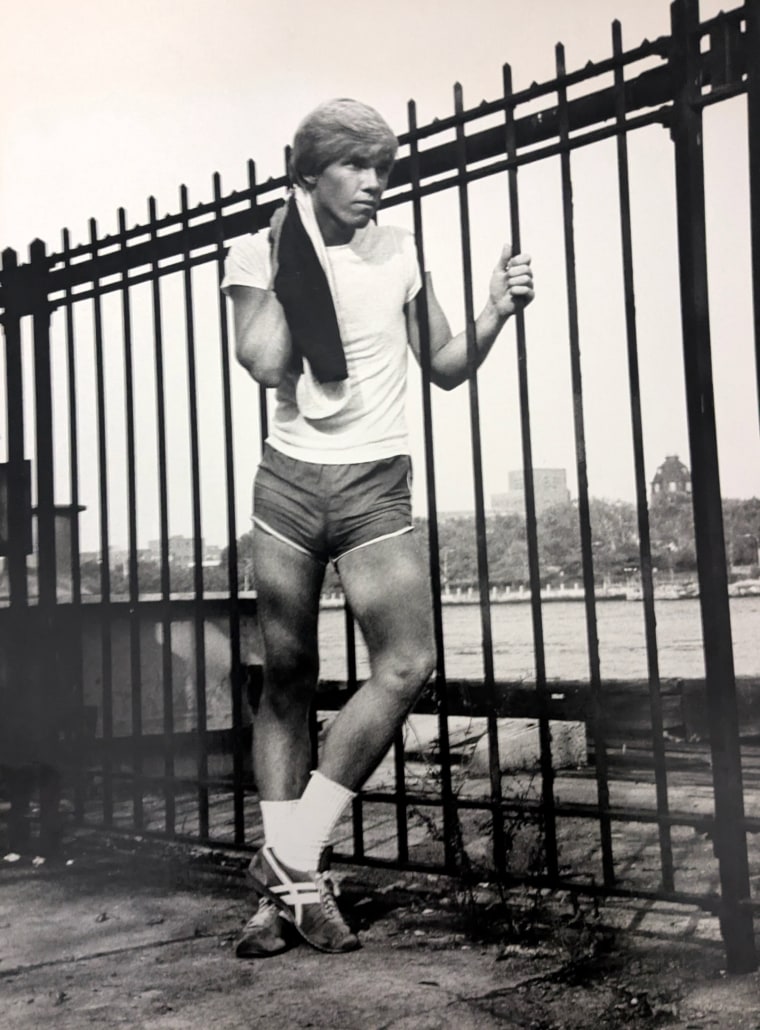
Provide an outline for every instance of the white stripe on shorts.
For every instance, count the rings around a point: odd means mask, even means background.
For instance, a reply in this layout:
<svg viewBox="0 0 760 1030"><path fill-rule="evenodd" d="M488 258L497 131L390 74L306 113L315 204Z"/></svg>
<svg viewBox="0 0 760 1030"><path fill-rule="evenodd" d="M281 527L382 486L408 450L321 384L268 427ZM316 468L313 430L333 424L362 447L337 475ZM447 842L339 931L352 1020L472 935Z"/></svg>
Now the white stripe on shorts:
<svg viewBox="0 0 760 1030"><path fill-rule="evenodd" d="M332 559L336 566L338 561L347 555L362 548L366 547L384 540L400 536L412 531L414 527L410 525L399 530L382 535L348 549Z"/></svg>
<svg viewBox="0 0 760 1030"><path fill-rule="evenodd" d="M265 522L256 516L252 516L252 522L267 533L284 543L321 564L321 560L315 555L299 544L291 540L271 527Z"/></svg>

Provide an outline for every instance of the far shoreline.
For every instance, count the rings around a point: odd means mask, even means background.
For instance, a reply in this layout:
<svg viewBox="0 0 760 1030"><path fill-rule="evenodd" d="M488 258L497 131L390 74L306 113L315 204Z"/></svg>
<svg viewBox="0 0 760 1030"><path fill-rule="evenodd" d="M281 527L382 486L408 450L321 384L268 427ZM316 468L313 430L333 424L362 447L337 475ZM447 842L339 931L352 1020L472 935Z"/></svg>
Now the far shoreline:
<svg viewBox="0 0 760 1030"><path fill-rule="evenodd" d="M654 601L695 600L699 598L698 584L692 581L679 584L663 584L654 588ZM595 601L601 602L614 601L643 601L643 593L640 587L602 587L594 593ZM541 603L568 602L584 602L586 594L582 588L549 588L541 591ZM489 600L491 605L530 603L532 596L530 590L492 590ZM468 591L442 593L441 606L477 606L481 603L479 593L473 589ZM728 586L729 597L751 597L760 596L760 580L744 580ZM320 604L321 609L339 609L344 607L345 601L343 595L330 595L321 599Z"/></svg>

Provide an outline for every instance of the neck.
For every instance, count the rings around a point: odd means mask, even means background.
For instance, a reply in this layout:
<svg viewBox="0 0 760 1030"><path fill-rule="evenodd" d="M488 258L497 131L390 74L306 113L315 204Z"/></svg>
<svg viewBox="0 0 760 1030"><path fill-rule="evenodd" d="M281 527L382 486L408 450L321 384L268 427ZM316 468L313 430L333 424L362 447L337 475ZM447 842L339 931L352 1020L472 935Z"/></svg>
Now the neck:
<svg viewBox="0 0 760 1030"><path fill-rule="evenodd" d="M326 247L344 245L350 243L355 233L355 229L333 218L323 210L319 210L315 208L315 217Z"/></svg>

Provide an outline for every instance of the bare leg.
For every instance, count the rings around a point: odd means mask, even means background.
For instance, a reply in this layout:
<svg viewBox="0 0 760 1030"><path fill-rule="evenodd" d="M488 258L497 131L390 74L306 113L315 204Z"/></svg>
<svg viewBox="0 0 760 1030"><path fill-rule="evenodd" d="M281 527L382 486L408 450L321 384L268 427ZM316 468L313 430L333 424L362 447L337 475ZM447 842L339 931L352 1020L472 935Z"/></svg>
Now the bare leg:
<svg viewBox="0 0 760 1030"><path fill-rule="evenodd" d="M331 727L323 748L319 769L324 776L352 790L359 788L385 752L435 666L432 623L432 608L427 567L411 534L405 534L357 549L340 558L339 569L346 597L361 628L369 651L371 676L340 712Z"/></svg>
<svg viewBox="0 0 760 1030"><path fill-rule="evenodd" d="M254 532L254 562L258 603L258 616L263 638L265 655L264 682L254 721L254 774L260 797L265 800L279 801L300 798L309 777L311 754L308 723L309 711L318 676L317 624L320 592L324 574L323 565L262 530Z"/></svg>
<svg viewBox="0 0 760 1030"><path fill-rule="evenodd" d="M248 871L261 900L255 914L246 925L235 949L240 957L278 954L288 945L283 933L282 913L304 939L322 952L339 953L357 949L361 943L340 916L330 878L318 871L320 845L317 840L312 857L303 862L298 847L314 822L308 811L316 808L323 819L322 805L306 805L311 759L308 717L318 675L317 625L320 593L325 567L297 550L260 530L253 537L259 619L265 650L264 684L254 719L254 771L261 801L266 843L253 858ZM296 905L292 891L300 898Z"/></svg>

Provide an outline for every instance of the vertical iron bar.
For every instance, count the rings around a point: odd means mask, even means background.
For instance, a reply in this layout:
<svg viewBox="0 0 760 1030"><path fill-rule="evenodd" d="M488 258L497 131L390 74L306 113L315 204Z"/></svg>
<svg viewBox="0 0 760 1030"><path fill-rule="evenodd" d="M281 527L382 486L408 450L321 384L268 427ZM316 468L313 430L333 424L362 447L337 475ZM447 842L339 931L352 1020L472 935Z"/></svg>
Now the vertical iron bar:
<svg viewBox="0 0 760 1030"><path fill-rule="evenodd" d="M673 129L675 160L680 285L687 408L692 473L694 517L715 801L715 846L721 881L721 923L729 973L752 972L757 966L750 899L749 867L744 816L743 783L731 628L713 388L708 292L702 120L701 108L699 0L679 0L671 6L675 93Z"/></svg>
<svg viewBox="0 0 760 1030"><path fill-rule="evenodd" d="M671 892L675 889L669 811L667 775L654 598L654 592L643 437L634 282L628 148L625 122L626 114L624 73L621 59L623 52L620 22L616 21L612 25L613 53L616 59L615 72L616 117L618 126L617 153L623 276L629 385L638 522L640 565L643 599L651 720L651 734L654 766L663 890Z"/></svg>
<svg viewBox="0 0 760 1030"><path fill-rule="evenodd" d="M446 680L439 537L431 383L430 331L428 317L426 271L420 186L420 168L416 105L414 101L409 101L408 106L410 179L415 236L422 287L419 296L419 325L421 378L428 528L429 569L433 607L433 622L436 653L436 671L434 687L438 720L439 750L438 762L440 770L443 816L444 860L446 868L453 872L457 868L458 817L452 782Z"/></svg>
<svg viewBox="0 0 760 1030"><path fill-rule="evenodd" d="M71 600L73 612L73 638L70 643L71 649L71 671L74 681L76 711L83 721L79 732L83 734L85 707L83 665L83 630L79 517L79 444L77 410L76 356L72 289L67 285L65 310L68 393L69 457L69 479L71 503ZM87 758L86 750L80 748L74 758L75 765L74 780L74 801L76 818L81 821L84 815L86 785L85 781ZM62 254L64 267L70 268L70 233L64 228L62 236ZM92 742L87 739L85 743L88 749Z"/></svg>
<svg viewBox="0 0 760 1030"><path fill-rule="evenodd" d="M744 8L746 15L747 94L748 141L749 163L751 250L753 310L754 316L754 336L758 405L758 419L760 423L760 61L756 58L760 51L760 0L745 0Z"/></svg>
<svg viewBox="0 0 760 1030"><path fill-rule="evenodd" d="M39 790L39 830L41 840L56 840L59 832L59 785L63 755L59 746L61 727L71 715L71 683L67 674L68 637L56 611L58 596L58 574L56 558L56 522L54 466L52 374L51 359L51 307L48 297L48 272L45 243L36 239L29 248L34 288L32 303L35 400L35 437L37 468L38 617L33 650L29 652L36 681L30 684L32 697L46 709L39 719L40 742L44 750L38 759L48 770L48 784L41 783ZM29 726L32 738L35 731Z"/></svg>
<svg viewBox="0 0 760 1030"><path fill-rule="evenodd" d="M541 593L540 565L534 483L525 320L523 306L518 306L515 312L517 357L527 542L536 684L539 707L539 736L542 785L542 812L547 871L550 879L555 880L559 877L554 789L554 775L551 744L551 730L547 712L547 687ZM517 159L517 147L515 123L515 105L511 101L513 93L511 67L505 64L503 71L503 83L506 106L505 140L507 157L514 163ZM520 217L518 185L518 170L516 162L510 168L508 174L510 214L513 253L518 255L521 251Z"/></svg>
<svg viewBox="0 0 760 1030"><path fill-rule="evenodd" d="M112 645L110 613L111 592L110 561L109 510L105 377L101 299L99 278L96 274L93 280L93 305L96 384L99 493L99 529L101 545L100 578L100 620L102 699L103 779L103 816L105 825L110 826L113 820L113 794L112 761L113 715ZM96 261L99 243L95 218L89 222L92 257Z"/></svg>
<svg viewBox="0 0 760 1030"><path fill-rule="evenodd" d="M458 82L454 88L459 201L465 307L470 419L474 480L477 556L485 693L489 700L487 722L488 730L493 846L493 854L496 870L502 874L506 868L506 833L505 835L497 718L495 714L495 686L486 528L476 355L477 348L473 293L468 193L466 176L467 168L466 140L463 120L464 108L462 87Z"/></svg>
<svg viewBox="0 0 760 1030"><path fill-rule="evenodd" d="M191 254L189 231L188 191L186 185L181 185L180 198L185 265L183 273L185 312L189 430L190 438L193 543L193 574L194 594L193 607L197 736L197 766L199 835L202 840L208 840L209 830L208 759L206 738L207 726L205 622L204 613L203 545L200 488L201 473L198 422L198 396L192 274L189 262Z"/></svg>
<svg viewBox="0 0 760 1030"><path fill-rule="evenodd" d="M232 740L234 833L236 846L245 843L244 787L243 722L243 701L242 697L243 675L240 650L241 645L236 504L233 439L229 325L227 303L219 290L220 350L222 378L227 516L229 607L230 661L233 736ZM224 274L225 246L222 218L222 187L220 173L215 173L213 179L218 283L220 287ZM255 183L255 170L250 175Z"/></svg>
<svg viewBox="0 0 760 1030"><path fill-rule="evenodd" d="M248 160L248 187L250 195L250 205L253 218L253 225L258 229L262 228L258 226L257 211L257 202L258 194L255 161ZM261 447L263 452L264 443L268 435L268 423L267 390L263 384L259 384L259 414Z"/></svg>
<svg viewBox="0 0 760 1030"><path fill-rule="evenodd" d="M356 629L354 619L349 607L345 604L344 609L344 621L346 641L347 675L347 683L348 697L358 689L358 680L356 650Z"/></svg>
<svg viewBox="0 0 760 1030"><path fill-rule="evenodd" d="M344 617L347 669L347 696L350 697L358 688L357 662L356 655L356 628L353 615L347 603L344 603ZM352 818L354 849L354 853L357 858L364 855L363 828L363 802L361 792L359 792L352 803ZM315 756L317 756L317 750L315 741Z"/></svg>
<svg viewBox="0 0 760 1030"><path fill-rule="evenodd" d="M395 797L397 848L398 860L401 865L407 864L409 859L408 840L407 796L405 770L404 732L402 726L395 734L393 743L394 761Z"/></svg>
<svg viewBox="0 0 760 1030"><path fill-rule="evenodd" d="M6 559L9 584L10 606L22 613L28 604L27 556L28 550L27 541L31 539L31 518L24 486L28 468L25 458L25 436L23 370L21 335L20 292L18 285L18 261L16 252L9 248L2 252L2 273L5 307L3 314L6 362L6 403L8 454L8 523L9 553ZM14 631L11 636L11 655L21 651L20 633ZM19 678L14 675L14 681L19 683Z"/></svg>
<svg viewBox="0 0 760 1030"><path fill-rule="evenodd" d="M596 612L592 539L587 471L580 349L574 230L573 195L570 158L567 89L564 83L565 63L564 47L558 43L556 50L558 86L559 136L562 144L561 167L566 274L568 291L568 315L578 491L579 514L592 706L592 730L594 743L604 884L613 885L614 879L606 747L603 735L601 681Z"/></svg>
<svg viewBox="0 0 760 1030"><path fill-rule="evenodd" d="M143 748L141 644L141 622L139 608L139 579L137 525L136 447L134 400L134 366L132 340L132 324L129 288L129 261L126 237L126 211L121 207L118 212L118 223L121 242L122 274L121 290L124 357L125 417L127 450L128 527L128 574L130 673L132 752L132 786L133 820L136 830L142 830L144 826L143 795Z"/></svg>
<svg viewBox="0 0 760 1030"><path fill-rule="evenodd" d="M358 793L352 801L353 857L352 858L359 863L365 856L364 839L363 832L364 828L363 809L363 798L361 793Z"/></svg>
<svg viewBox="0 0 760 1030"><path fill-rule="evenodd" d="M45 243L36 239L30 246L30 264L34 270L33 333L34 355L36 450L38 574L40 605L48 609L56 604L57 588L55 525L53 423L52 400L52 383L50 353L50 309L47 297L47 264ZM52 612L48 612L45 620L52 619ZM52 631L52 621L47 628Z"/></svg>
<svg viewBox="0 0 760 1030"><path fill-rule="evenodd" d="M149 225L151 241L154 247L151 285L152 289L157 427L160 520L160 557L162 653L163 721L165 816L165 827L167 835L173 835L175 830L174 737L173 669L171 614L171 580L170 575L166 419L162 310L161 306L160 273L156 245L158 240L156 202L154 197L149 197Z"/></svg>
<svg viewBox="0 0 760 1030"><path fill-rule="evenodd" d="M263 384L259 384L258 391L259 406L260 448L263 453L268 433L268 421L267 390ZM248 164L248 175L251 211L253 216L253 225L259 230L257 211L257 202L258 194L255 163L249 159ZM313 751L317 752L317 741L312 738L311 742ZM311 725L315 724L312 717ZM253 731L255 735L255 724Z"/></svg>
<svg viewBox="0 0 760 1030"><path fill-rule="evenodd" d="M316 705L312 705L308 714L308 730L310 745L310 768L315 770L318 766L319 760L319 720Z"/></svg>
<svg viewBox="0 0 760 1030"><path fill-rule="evenodd" d="M27 572L27 556L32 550L31 477L30 464L25 458L25 431L21 315L22 309L20 277L16 252L9 248L2 253L2 278L4 298L3 327L5 344L6 402L8 453L7 514L8 542L6 561L9 592L8 632L4 643L7 648L8 703L11 710L3 712L3 718L13 720L17 713L23 719L25 698L31 687L29 670L33 629L30 625L29 594Z"/></svg>
<svg viewBox="0 0 760 1030"><path fill-rule="evenodd" d="M71 534L71 564L70 571L72 586L72 603L81 603L80 535L79 530L79 447L77 414L76 357L73 306L74 302L71 287L67 285L65 293L65 315L68 393L69 459L69 482L72 511ZM62 235L62 256L64 267L70 268L70 233L64 228Z"/></svg>

